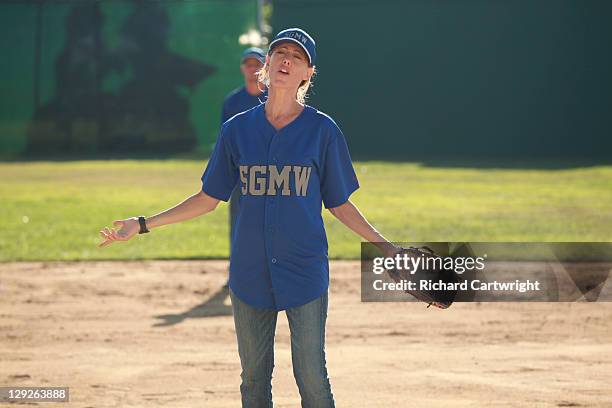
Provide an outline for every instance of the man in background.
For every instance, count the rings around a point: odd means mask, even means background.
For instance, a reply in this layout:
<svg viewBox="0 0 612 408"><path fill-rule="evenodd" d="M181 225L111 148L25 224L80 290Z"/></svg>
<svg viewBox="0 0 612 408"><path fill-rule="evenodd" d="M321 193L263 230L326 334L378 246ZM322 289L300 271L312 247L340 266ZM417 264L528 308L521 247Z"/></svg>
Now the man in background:
<svg viewBox="0 0 612 408"><path fill-rule="evenodd" d="M262 49L251 47L243 52L240 68L244 78L244 85L232 91L225 99L223 104L222 113L221 124L237 114L243 112L264 102L264 92L263 85L258 82L256 73L262 68L265 61L265 55Z"/></svg>
<svg viewBox="0 0 612 408"><path fill-rule="evenodd" d="M237 114L253 108L261 103L265 102L265 92L264 85L258 82L257 72L263 67L265 60L265 53L260 48L252 47L245 50L242 55L240 68L244 78L244 85L232 91L225 99L222 110L221 124ZM229 202L230 244L239 207L240 188L236 187L233 191Z"/></svg>

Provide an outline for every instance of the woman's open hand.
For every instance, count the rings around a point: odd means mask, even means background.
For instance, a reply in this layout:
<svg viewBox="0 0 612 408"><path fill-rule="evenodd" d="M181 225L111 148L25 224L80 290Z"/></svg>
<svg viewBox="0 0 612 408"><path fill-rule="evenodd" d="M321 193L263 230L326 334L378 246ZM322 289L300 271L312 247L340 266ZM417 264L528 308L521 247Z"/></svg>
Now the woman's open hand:
<svg viewBox="0 0 612 408"><path fill-rule="evenodd" d="M114 227L110 229L107 227L100 231L101 236L104 238L104 241L99 244L98 247L105 247L116 241L126 241L130 239L139 232L140 226L137 218L131 218L123 220L116 220L112 223L116 227L120 227L116 232Z"/></svg>

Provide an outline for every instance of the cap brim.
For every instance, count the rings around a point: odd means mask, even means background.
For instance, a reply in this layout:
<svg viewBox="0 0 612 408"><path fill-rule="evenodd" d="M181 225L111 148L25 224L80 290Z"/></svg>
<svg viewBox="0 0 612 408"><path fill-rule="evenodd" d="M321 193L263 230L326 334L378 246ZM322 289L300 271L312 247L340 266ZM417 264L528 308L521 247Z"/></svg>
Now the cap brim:
<svg viewBox="0 0 612 408"><path fill-rule="evenodd" d="M244 56L243 56L241 60L243 62L248 59L254 59L258 61L263 64L265 61L265 57L262 56L257 54L248 54Z"/></svg>
<svg viewBox="0 0 612 408"><path fill-rule="evenodd" d="M269 50L271 51L274 47L274 46L279 44L283 42L292 42L298 45L303 49L307 56L309 61L309 64L312 65L312 58L309 52L305 46L299 41L295 39L291 38L280 38L271 42L269 46Z"/></svg>

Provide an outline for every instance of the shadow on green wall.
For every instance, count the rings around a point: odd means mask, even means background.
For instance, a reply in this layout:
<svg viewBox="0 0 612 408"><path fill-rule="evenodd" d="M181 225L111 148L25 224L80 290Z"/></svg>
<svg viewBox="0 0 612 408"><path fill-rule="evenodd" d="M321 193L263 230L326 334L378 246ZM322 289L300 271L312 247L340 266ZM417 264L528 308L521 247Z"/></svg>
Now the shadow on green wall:
<svg viewBox="0 0 612 408"><path fill-rule="evenodd" d="M105 46L102 33L104 23L99 2L74 5L65 21L66 38L63 49L56 60L56 96L36 110L27 133L27 152L31 154L75 153L92 152L176 152L193 150L197 143L196 133L189 119L189 103L186 93L211 76L217 68L173 53L168 47L169 18L162 4L155 2L138 2L122 26L119 46L111 51ZM122 75L129 71L129 78L115 93L104 91L103 84L112 75Z"/></svg>

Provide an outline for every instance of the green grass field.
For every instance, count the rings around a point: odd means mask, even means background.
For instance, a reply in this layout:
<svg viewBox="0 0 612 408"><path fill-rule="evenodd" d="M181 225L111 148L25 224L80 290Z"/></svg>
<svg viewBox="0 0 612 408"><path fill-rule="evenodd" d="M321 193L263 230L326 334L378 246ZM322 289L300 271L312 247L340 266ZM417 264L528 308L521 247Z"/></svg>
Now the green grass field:
<svg viewBox="0 0 612 408"><path fill-rule="evenodd" d="M177 203L200 188L200 177L206 162L193 160L100 161L66 162L22 162L0 163L0 261L47 260L210 258L226 257L228 253L227 205L223 204L214 213L180 224L160 228L147 235L103 249L95 247L100 240L98 231L113 220L138 215L152 215ZM486 169L427 167L412 163L357 162L356 167L361 187L352 198L369 220L388 238L397 241L612 241L612 167L591 167L560 170ZM360 239L325 211L331 258L359 258Z"/></svg>

